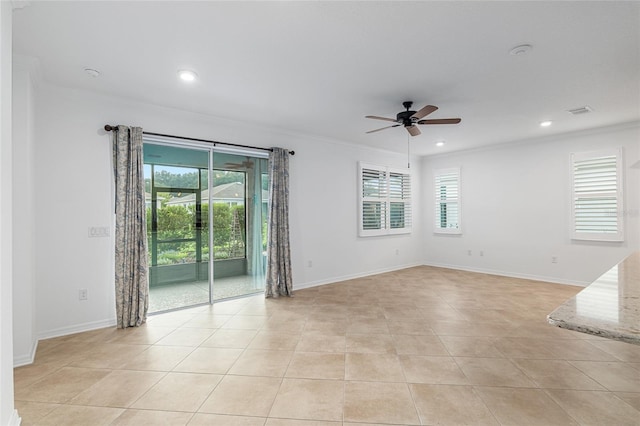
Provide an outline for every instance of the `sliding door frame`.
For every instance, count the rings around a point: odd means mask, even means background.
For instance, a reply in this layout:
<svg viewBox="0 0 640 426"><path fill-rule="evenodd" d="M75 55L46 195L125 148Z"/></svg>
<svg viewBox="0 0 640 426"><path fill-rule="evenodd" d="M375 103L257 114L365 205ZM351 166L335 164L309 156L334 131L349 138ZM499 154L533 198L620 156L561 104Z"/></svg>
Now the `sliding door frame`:
<svg viewBox="0 0 640 426"><path fill-rule="evenodd" d="M262 159L268 159L269 153L265 151L257 149L242 148L223 146L212 146L210 143L184 140L177 138L173 138L143 135L143 143L180 148L208 151L209 160L208 161L208 199L205 201L209 204L208 213L208 218L209 230L208 234L209 254L208 266L209 278L208 282L209 286L209 305L215 303L213 290L214 280L214 259L215 255L214 251L213 212L214 210L212 201L213 197L212 190L214 182L214 157L216 153L222 153L235 155L246 156ZM187 308L186 306L168 310L170 311ZM204 303L188 306L191 307L204 305ZM239 295L238 297L244 297L244 295ZM245 254L247 249L245 244Z"/></svg>

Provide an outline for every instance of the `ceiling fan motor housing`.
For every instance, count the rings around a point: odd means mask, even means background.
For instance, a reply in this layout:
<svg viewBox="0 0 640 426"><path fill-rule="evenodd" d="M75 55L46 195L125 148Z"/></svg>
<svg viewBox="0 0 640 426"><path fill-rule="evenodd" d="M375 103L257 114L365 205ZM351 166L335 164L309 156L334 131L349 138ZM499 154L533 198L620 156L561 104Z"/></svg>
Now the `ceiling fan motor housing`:
<svg viewBox="0 0 640 426"><path fill-rule="evenodd" d="M410 126L414 124L414 122L411 117L417 112L408 110L398 113L396 118L397 122L402 123L405 127Z"/></svg>
<svg viewBox="0 0 640 426"><path fill-rule="evenodd" d="M406 127L414 125L416 120L412 120L411 117L417 112L409 110L411 109L413 102L411 101L404 101L403 104L406 110L402 112L398 113L396 118L397 122L402 123Z"/></svg>

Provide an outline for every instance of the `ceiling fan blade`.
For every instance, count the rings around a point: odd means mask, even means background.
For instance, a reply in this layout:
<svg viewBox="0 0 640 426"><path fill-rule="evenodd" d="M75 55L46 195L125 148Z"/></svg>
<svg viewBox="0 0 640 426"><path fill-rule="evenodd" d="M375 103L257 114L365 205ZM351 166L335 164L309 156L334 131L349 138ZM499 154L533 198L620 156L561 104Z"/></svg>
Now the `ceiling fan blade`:
<svg viewBox="0 0 640 426"><path fill-rule="evenodd" d="M412 135L410 136L416 136L421 134L421 131L414 125L410 126L406 126L407 131Z"/></svg>
<svg viewBox="0 0 640 426"><path fill-rule="evenodd" d="M400 126L400 124L396 124L394 125L388 126L381 128L365 132L366 133L372 133L380 131L386 129L394 127L396 127Z"/></svg>
<svg viewBox="0 0 640 426"><path fill-rule="evenodd" d="M427 105L415 113L413 114L411 118L420 119L432 113L438 109L438 107L431 105Z"/></svg>
<svg viewBox="0 0 640 426"><path fill-rule="evenodd" d="M397 120L395 119L383 117L367 115L365 118L381 120L393 122L397 122Z"/></svg>
<svg viewBox="0 0 640 426"><path fill-rule="evenodd" d="M457 124L461 122L461 118L449 118L447 119L432 119L420 120L416 123L422 125L437 124Z"/></svg>

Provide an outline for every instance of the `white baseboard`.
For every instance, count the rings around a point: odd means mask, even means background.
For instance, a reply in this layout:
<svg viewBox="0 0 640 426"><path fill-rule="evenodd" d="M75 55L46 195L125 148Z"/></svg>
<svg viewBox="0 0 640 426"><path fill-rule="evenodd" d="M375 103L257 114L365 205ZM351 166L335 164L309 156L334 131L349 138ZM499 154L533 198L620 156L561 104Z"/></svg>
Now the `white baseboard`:
<svg viewBox="0 0 640 426"><path fill-rule="evenodd" d="M335 277L304 283L295 283L293 290L300 290L333 283L355 279L400 270L423 265L423 264L418 262L418 263L407 264L398 266L371 271Z"/></svg>
<svg viewBox="0 0 640 426"><path fill-rule="evenodd" d="M21 424L21 419L19 415L18 416L18 411L15 409L14 409L10 419L9 418L8 426L20 426Z"/></svg>
<svg viewBox="0 0 640 426"><path fill-rule="evenodd" d="M103 320L80 324L72 326L55 329L39 333L38 338L34 343L32 348L29 354L25 354L14 356L13 364L13 368L31 364L34 362L36 352L39 341L41 340L73 334L113 326L117 325L115 319L106 319L108 320Z"/></svg>
<svg viewBox="0 0 640 426"><path fill-rule="evenodd" d="M541 276L528 274L524 274L513 272L479 268L473 268L464 266L433 262L425 262L423 265L464 271L515 278L532 280L552 283L556 284L571 285L585 287L592 283L588 282L559 279L556 277Z"/></svg>
<svg viewBox="0 0 640 426"><path fill-rule="evenodd" d="M115 319L105 319L103 320L95 321L71 326L54 329L39 333L38 340L40 340L63 336L93 330L117 325Z"/></svg>
<svg viewBox="0 0 640 426"><path fill-rule="evenodd" d="M36 352L39 341L51 338L59 337L82 332L114 326L116 325L116 319L107 319L105 320L95 321L71 326L54 329L39 333L37 339L34 343L32 348L31 353L14 356L14 368L31 364L34 362Z"/></svg>
<svg viewBox="0 0 640 426"><path fill-rule="evenodd" d="M25 354L16 356L14 356L13 364L14 368L22 366L31 364L34 362L38 344L39 340L36 340L33 344L32 348L29 354Z"/></svg>

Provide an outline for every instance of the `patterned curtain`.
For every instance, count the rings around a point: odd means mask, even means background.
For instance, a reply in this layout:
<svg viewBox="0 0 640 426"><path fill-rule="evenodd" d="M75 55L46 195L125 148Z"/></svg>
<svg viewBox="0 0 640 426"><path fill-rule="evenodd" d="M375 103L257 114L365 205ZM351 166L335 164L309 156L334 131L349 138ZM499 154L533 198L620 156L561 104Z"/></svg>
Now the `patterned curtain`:
<svg viewBox="0 0 640 426"><path fill-rule="evenodd" d="M293 288L289 235L289 154L287 150L274 147L269 157L269 215L266 284L265 297L291 296Z"/></svg>
<svg viewBox="0 0 640 426"><path fill-rule="evenodd" d="M115 184L115 213L116 217L115 236L115 279L117 328L139 326L146 321L148 306L149 285L148 280L145 191L143 171L142 136L142 128L136 127L118 126L113 138L113 157Z"/></svg>

